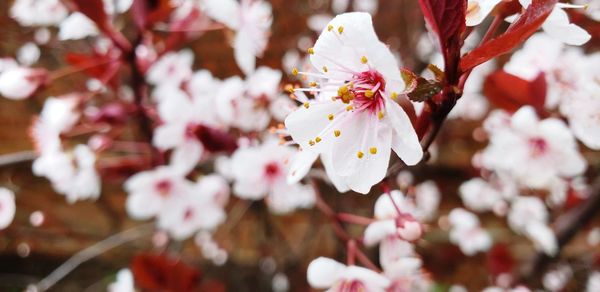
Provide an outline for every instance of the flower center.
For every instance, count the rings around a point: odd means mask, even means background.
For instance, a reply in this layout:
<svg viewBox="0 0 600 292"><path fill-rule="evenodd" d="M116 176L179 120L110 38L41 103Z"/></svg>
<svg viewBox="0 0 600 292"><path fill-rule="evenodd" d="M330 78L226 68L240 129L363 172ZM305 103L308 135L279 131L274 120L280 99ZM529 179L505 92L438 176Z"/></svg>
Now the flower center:
<svg viewBox="0 0 600 292"><path fill-rule="evenodd" d="M540 138L531 138L529 141L529 146L531 155L535 157L537 157L542 155L548 151L548 145L546 141L544 139Z"/></svg>
<svg viewBox="0 0 600 292"><path fill-rule="evenodd" d="M271 162L267 164L264 169L264 172L266 176L269 180L273 180L278 177L281 171L279 166L277 162Z"/></svg>
<svg viewBox="0 0 600 292"><path fill-rule="evenodd" d="M338 289L331 289L333 290L343 292L362 292L367 291L366 287L365 286L361 281L357 280L348 280L341 282Z"/></svg>
<svg viewBox="0 0 600 292"><path fill-rule="evenodd" d="M172 189L172 185L171 181L167 180L168 179L164 179L159 181L155 184L155 189L160 196L164 197L168 197L170 194Z"/></svg>
<svg viewBox="0 0 600 292"><path fill-rule="evenodd" d="M347 83L339 87L336 98L341 100L345 103L352 103L353 109L359 111L368 110L373 113L380 112L384 107L384 100L382 94L385 89L385 81L382 75L373 69L353 75L351 80Z"/></svg>

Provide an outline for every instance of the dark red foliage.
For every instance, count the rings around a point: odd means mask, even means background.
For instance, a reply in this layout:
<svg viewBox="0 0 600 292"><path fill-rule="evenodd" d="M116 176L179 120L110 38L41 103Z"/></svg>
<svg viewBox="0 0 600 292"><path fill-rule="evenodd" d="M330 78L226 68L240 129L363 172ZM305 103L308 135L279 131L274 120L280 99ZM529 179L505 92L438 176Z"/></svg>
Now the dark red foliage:
<svg viewBox="0 0 600 292"><path fill-rule="evenodd" d="M465 18L467 6L467 0L418 0L425 19L433 31L438 37L443 56L444 56L447 81L450 84L455 84L458 79L458 64L460 56L460 50L462 46L462 34L465 30L466 26L465 22Z"/></svg>
<svg viewBox="0 0 600 292"><path fill-rule="evenodd" d="M167 19L174 8L170 0L134 0L131 8L131 12L135 23L139 30L143 31L148 28L153 24L157 22L162 21Z"/></svg>
<svg viewBox="0 0 600 292"><path fill-rule="evenodd" d="M233 153L238 147L236 138L224 131L206 126L202 125L198 125L195 129L194 133L197 138L201 141L206 150L214 153L219 152Z"/></svg>
<svg viewBox="0 0 600 292"><path fill-rule="evenodd" d="M533 2L519 18L519 19L512 24L506 32L475 49L462 58L460 65L460 69L464 72L495 57L509 52L522 43L534 33L537 31L551 12L558 0L533 0Z"/></svg>
<svg viewBox="0 0 600 292"><path fill-rule="evenodd" d="M197 269L184 263L177 259L171 258L165 255L153 254L141 254L134 257L131 264L131 268L135 281L136 285L144 290L159 291L171 291L176 292L195 291L199 291L199 284L201 277L201 272Z"/></svg>
<svg viewBox="0 0 600 292"><path fill-rule="evenodd" d="M99 29L103 31L107 31L110 25L108 17L104 9L104 5L103 0L72 0L76 5L78 10L83 14L89 18L97 25Z"/></svg>
<svg viewBox="0 0 600 292"><path fill-rule="evenodd" d="M493 104L498 107L508 111L513 112L525 105L533 106L539 113L543 113L546 95L547 86L543 72L534 81L528 81L500 70L498 70L487 77L484 83L483 93L489 100Z"/></svg>
<svg viewBox="0 0 600 292"><path fill-rule="evenodd" d="M113 102L102 106L95 112L88 114L88 118L91 122L96 123L122 124L126 122L129 116L130 115L135 112L135 108L133 105L120 102Z"/></svg>
<svg viewBox="0 0 600 292"><path fill-rule="evenodd" d="M490 272L493 276L497 276L501 274L507 273L511 273L515 266L515 261L510 251L505 244L496 244L489 252L487 258L487 265Z"/></svg>

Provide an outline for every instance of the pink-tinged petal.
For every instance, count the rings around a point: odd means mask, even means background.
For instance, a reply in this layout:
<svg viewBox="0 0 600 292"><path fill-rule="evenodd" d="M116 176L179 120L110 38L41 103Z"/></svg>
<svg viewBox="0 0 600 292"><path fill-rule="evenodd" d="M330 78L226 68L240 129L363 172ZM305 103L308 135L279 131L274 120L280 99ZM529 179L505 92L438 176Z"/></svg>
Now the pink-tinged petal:
<svg viewBox="0 0 600 292"><path fill-rule="evenodd" d="M570 23L567 13L562 9L555 7L542 26L543 30L552 37L570 45L583 45L591 39L591 35L582 28L574 24Z"/></svg>
<svg viewBox="0 0 600 292"><path fill-rule="evenodd" d="M157 107L159 115L162 121L167 123L171 122L187 120L194 115L191 98L183 91L179 88L172 85L161 85L161 92L168 93L168 97L165 99L160 101Z"/></svg>
<svg viewBox="0 0 600 292"><path fill-rule="evenodd" d="M485 18L494 8L494 7L503 0L468 0L468 7L466 17L466 26L474 26L480 24Z"/></svg>
<svg viewBox="0 0 600 292"><path fill-rule="evenodd" d="M230 28L236 30L240 27L240 4L235 0L202 0L202 6L205 13L210 17L226 25Z"/></svg>
<svg viewBox="0 0 600 292"><path fill-rule="evenodd" d="M324 168L329 179L339 193L344 193L350 190L349 186L345 181L343 177L339 176L333 169L332 155L329 153L323 153L321 156L321 160L323 164Z"/></svg>
<svg viewBox="0 0 600 292"><path fill-rule="evenodd" d="M543 223L537 222L532 222L526 226L525 234L528 238L534 242L534 246L545 253L550 256L554 256L558 251L558 243L555 235L552 229Z"/></svg>
<svg viewBox="0 0 600 292"><path fill-rule="evenodd" d="M332 259L323 257L319 257L311 262L308 267L307 274L307 278L308 282L313 288L318 289L325 289L329 288L337 282L344 275L347 268L346 266Z"/></svg>
<svg viewBox="0 0 600 292"><path fill-rule="evenodd" d="M417 222L413 221L407 221L402 228L398 228L398 234L404 239L408 241L414 241L420 238L422 234L422 229L421 225Z"/></svg>
<svg viewBox="0 0 600 292"><path fill-rule="evenodd" d="M313 207L316 200L314 190L311 186L303 185L298 183L292 184L288 184L284 181L282 181L273 187L266 200L270 210L276 214L286 214L301 208L309 208Z"/></svg>
<svg viewBox="0 0 600 292"><path fill-rule="evenodd" d="M4 188L0 188L0 230L5 228L9 226L12 222L16 211L15 198L14 193L8 189Z"/></svg>
<svg viewBox="0 0 600 292"><path fill-rule="evenodd" d="M159 211L163 202L153 197L141 192L130 193L127 198L125 207L129 216L134 219L139 220L143 220L148 219L156 215Z"/></svg>
<svg viewBox="0 0 600 292"><path fill-rule="evenodd" d="M90 36L94 36L98 35L99 31L96 25L93 21L83 14L79 12L74 12L63 21L60 23L58 37L60 41L69 40L77 40L85 38Z"/></svg>
<svg viewBox="0 0 600 292"><path fill-rule="evenodd" d="M204 151L204 148L200 142L192 139L188 139L181 144L182 145L177 145L174 149L171 155L170 162L171 167L177 172L182 174L184 176L194 169L199 161Z"/></svg>
<svg viewBox="0 0 600 292"><path fill-rule="evenodd" d="M222 207L226 205L229 199L230 191L229 185L225 179L221 175L213 174L202 177L196 184L195 187L194 192L206 197L210 198L211 201Z"/></svg>
<svg viewBox="0 0 600 292"><path fill-rule="evenodd" d="M363 144L369 131L373 131L376 129L372 129L375 125L370 123L370 113L365 112L359 113L350 112L346 114L348 117L344 123L340 123L338 129L340 134L339 137L335 137L334 144L331 152L332 164L334 172L341 176L346 177L356 172L359 161L358 155L359 151L362 153L363 157L368 153L368 149L363 149Z"/></svg>
<svg viewBox="0 0 600 292"><path fill-rule="evenodd" d="M220 86L216 96L216 111L220 119L224 121L225 123L230 124L236 119L236 112L234 104L234 101L244 95L245 86L243 81L240 77L236 76L235 77L231 77L223 81L222 85Z"/></svg>
<svg viewBox="0 0 600 292"><path fill-rule="evenodd" d="M168 123L160 126L155 129L153 139L153 145L162 150L171 149L183 144L185 141L185 137L186 125L181 123Z"/></svg>
<svg viewBox="0 0 600 292"><path fill-rule="evenodd" d="M380 292L384 292L391 285L391 281L383 275L369 269L357 266L348 266L345 273L344 278L349 279L356 279L363 283L365 287L366 291Z"/></svg>
<svg viewBox="0 0 600 292"><path fill-rule="evenodd" d="M318 153L312 151L306 150L300 150L294 157L291 161L290 164L287 176L287 182L290 184L296 183L303 179L310 170L312 166L318 157Z"/></svg>
<svg viewBox="0 0 600 292"><path fill-rule="evenodd" d="M241 31L236 34L233 44L234 52L234 57L236 62L239 67L246 75L250 75L255 70L256 62L256 56L253 49L254 41L249 33Z"/></svg>
<svg viewBox="0 0 600 292"><path fill-rule="evenodd" d="M373 246L383 240L387 237L392 236L396 234L396 225L393 219L388 220L380 220L372 223L368 225L364 232L364 236L363 238L365 245L369 246Z"/></svg>
<svg viewBox="0 0 600 292"><path fill-rule="evenodd" d="M419 140L408 116L398 104L394 102L388 101L386 104L386 115L391 127L393 127L394 131L392 138L392 148L397 155L408 165L415 165L422 159L423 153Z"/></svg>
<svg viewBox="0 0 600 292"><path fill-rule="evenodd" d="M404 195L401 191L397 190L392 190L389 195L384 193L377 200L374 207L375 218L380 219L385 219L396 218L398 215L397 206L404 213L414 213L414 204L406 199ZM393 198L393 203L390 196Z"/></svg>
<svg viewBox="0 0 600 292"><path fill-rule="evenodd" d="M245 181L237 180L234 185L234 192L237 197L244 199L254 200L258 200L264 198L267 194L269 189L267 183L261 180L257 181Z"/></svg>

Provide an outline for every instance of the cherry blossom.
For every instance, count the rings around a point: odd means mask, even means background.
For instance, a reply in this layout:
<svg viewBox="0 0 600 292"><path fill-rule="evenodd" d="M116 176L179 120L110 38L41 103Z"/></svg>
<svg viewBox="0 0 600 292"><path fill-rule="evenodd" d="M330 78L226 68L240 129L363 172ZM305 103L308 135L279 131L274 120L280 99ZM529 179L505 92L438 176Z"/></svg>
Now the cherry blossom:
<svg viewBox="0 0 600 292"><path fill-rule="evenodd" d="M116 281L110 284L109 285L107 290L110 292L135 292L134 280L132 272L128 269L122 269L118 271L116 277Z"/></svg>
<svg viewBox="0 0 600 292"><path fill-rule="evenodd" d="M562 291L568 283L573 275L573 271L569 265L563 264L545 274L542 280L544 287L549 291Z"/></svg>
<svg viewBox="0 0 600 292"><path fill-rule="evenodd" d="M592 272L589 276L587 281L586 288L586 292L590 292L597 291L599 288L600 290L600 272Z"/></svg>
<svg viewBox="0 0 600 292"><path fill-rule="evenodd" d="M481 23L485 18L494 8L498 4L503 0L469 0L467 5L466 24L468 26L475 26Z"/></svg>
<svg viewBox="0 0 600 292"><path fill-rule="evenodd" d="M317 88L309 88L305 91L317 91L321 97L316 101L306 102L301 108L289 115L285 122L287 128L293 139L303 148L332 155L333 168L336 174L343 177L351 189L360 193L368 193L372 185L376 184L385 176L390 154L392 148L409 166L418 163L422 156L422 151L416 134L406 113L392 98L402 91L403 86L396 60L387 47L379 41L373 29L371 18L368 14L355 12L339 15L331 21L321 34L314 47L309 50L311 62L319 73L315 73L322 79Z"/></svg>
<svg viewBox="0 0 600 292"><path fill-rule="evenodd" d="M0 187L0 230L4 229L9 226L12 222L14 218L16 210L14 193L10 190L6 188Z"/></svg>
<svg viewBox="0 0 600 292"><path fill-rule="evenodd" d="M499 215L502 215L508 207L506 201L512 200L518 193L517 187L513 181L504 176L498 176L488 182L480 178L474 178L462 184L459 189L459 193L465 206L472 210L477 212L492 211Z"/></svg>
<svg viewBox="0 0 600 292"><path fill-rule="evenodd" d="M157 225L161 229L169 231L169 234L175 239L184 239L189 237L199 230L213 230L224 221L226 216L223 208L228 201L229 193L229 187L226 181L221 177L217 175L210 175L201 178L192 187L189 191L174 195L171 199L166 200L159 213Z"/></svg>
<svg viewBox="0 0 600 292"><path fill-rule="evenodd" d="M585 5L575 5L563 3L557 3L554 8L543 24L542 28L546 34L567 44L572 45L580 45L584 44L590 40L591 36L587 31L576 25L571 23L567 14L564 10L564 8L585 8ZM519 0L519 2L525 9L531 4L532 0Z"/></svg>
<svg viewBox="0 0 600 292"><path fill-rule="evenodd" d="M25 99L33 95L47 80L47 72L42 69L36 69L24 67L12 67L5 70L0 73L0 95L10 99L19 100Z"/></svg>
<svg viewBox="0 0 600 292"><path fill-rule="evenodd" d="M277 141L273 140L269 140L261 145L238 149L231 158L232 174L234 181L234 192L239 198L255 200L264 198L272 211L276 213L287 213L292 211L297 208L307 208L312 206L315 201L315 195L312 188L298 183L288 183L287 178L289 170L289 161L295 153L292 147L279 145Z"/></svg>
<svg viewBox="0 0 600 292"><path fill-rule="evenodd" d="M59 40L75 40L82 39L89 36L95 36L99 33L98 29L96 25L93 21L83 14L79 12L74 12L61 22L59 29L58 36Z"/></svg>
<svg viewBox="0 0 600 292"><path fill-rule="evenodd" d="M450 235L450 241L453 243L458 245L460 249L465 255L472 256L479 252L488 250L492 244L492 239L488 232L481 228L479 220L476 215L461 208L456 208L451 211L448 217L451 226Z"/></svg>
<svg viewBox="0 0 600 292"><path fill-rule="evenodd" d="M319 257L311 262L308 268L307 277L309 284L316 289L327 289L332 292L353 291L371 291L375 292L379 291L384 292L390 286L391 282L386 277L371 270L361 267L353 265L347 266L329 258Z"/></svg>
<svg viewBox="0 0 600 292"><path fill-rule="evenodd" d="M574 96L563 102L560 109L563 114L568 118L569 124L574 136L578 138L584 144L591 149L600 150L600 122L600 84L591 82L583 86L584 88L580 95Z"/></svg>
<svg viewBox="0 0 600 292"><path fill-rule="evenodd" d="M534 197L518 197L513 202L508 217L508 222L511 229L526 236L532 240L537 248L543 251L549 255L554 255L557 250L557 241L551 229L547 226L548 216L548 212L541 199Z"/></svg>
<svg viewBox="0 0 600 292"><path fill-rule="evenodd" d="M170 52L164 55L154 63L152 65L148 70L146 74L148 82L154 85L171 85L178 86L185 80L191 77L192 73L192 66L194 58L192 51L188 50L184 50L177 52Z"/></svg>
<svg viewBox="0 0 600 292"><path fill-rule="evenodd" d="M414 250L414 246L410 243L396 237L389 237L381 242L379 250L379 258L385 274L388 279L393 280L389 291L425 291L430 289L431 281L421 271L422 261Z"/></svg>
<svg viewBox="0 0 600 292"><path fill-rule="evenodd" d="M279 86L282 76L281 72L267 67L261 67L249 75L245 81L238 77L231 77L223 81L223 82L217 93L217 98L216 110L219 117L223 122L231 126L246 132L255 131L260 131L266 129L271 119L268 104L279 97Z"/></svg>
<svg viewBox="0 0 600 292"><path fill-rule="evenodd" d="M238 2L237 0L203 0L204 11L212 18L222 23L236 33L231 42L234 49L234 56L237 63L240 68L246 75L250 75L254 71L256 62L256 57L261 57L266 47L270 33L270 29L272 21L272 15L271 6L268 2L260 0L242 0Z"/></svg>
<svg viewBox="0 0 600 292"><path fill-rule="evenodd" d="M512 116L510 125L499 129L490 133L490 143L481 156L483 166L488 169L505 173L516 179L522 185L533 188L546 188L556 179L574 177L583 173L586 168L586 162L578 151L575 139L563 121L553 118L539 120L532 107L523 107Z"/></svg>
<svg viewBox="0 0 600 292"><path fill-rule="evenodd" d="M62 4L61 0L16 0L10 10L10 16L19 22L22 26L49 26L58 25L63 19L67 17L68 11L66 7Z"/></svg>
<svg viewBox="0 0 600 292"><path fill-rule="evenodd" d="M17 53L17 59L19 63L26 66L30 66L37 62L40 58L41 52L39 48L36 44L32 42L29 42L20 47ZM1 69L0 72L2 71Z"/></svg>

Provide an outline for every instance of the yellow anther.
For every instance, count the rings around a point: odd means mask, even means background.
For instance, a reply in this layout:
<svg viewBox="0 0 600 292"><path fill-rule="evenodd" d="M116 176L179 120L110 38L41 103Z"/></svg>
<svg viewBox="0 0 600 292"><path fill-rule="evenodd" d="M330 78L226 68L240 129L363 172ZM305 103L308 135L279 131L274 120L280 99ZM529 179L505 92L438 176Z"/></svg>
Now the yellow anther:
<svg viewBox="0 0 600 292"><path fill-rule="evenodd" d="M392 92L390 98L395 101L395 99L396 101L398 97L398 93L394 92Z"/></svg>
<svg viewBox="0 0 600 292"><path fill-rule="evenodd" d="M321 138L317 136L315 139L315 142L318 143L322 140Z"/></svg>
<svg viewBox="0 0 600 292"><path fill-rule="evenodd" d="M348 87L344 85L344 86L339 87L338 92L344 94L348 92Z"/></svg>
<svg viewBox="0 0 600 292"><path fill-rule="evenodd" d="M334 115L332 114L328 114L328 120L330 120L330 121L334 119Z"/></svg>
<svg viewBox="0 0 600 292"><path fill-rule="evenodd" d="M338 33L341 34L343 33L344 29L344 27L343 26L339 26L338 29Z"/></svg>
<svg viewBox="0 0 600 292"><path fill-rule="evenodd" d="M308 140L310 141L308 142L310 146L314 146L315 144L316 143L312 140Z"/></svg>
<svg viewBox="0 0 600 292"><path fill-rule="evenodd" d="M287 84L284 86L284 90L288 92L289 93L294 93L294 88L292 84Z"/></svg>
<svg viewBox="0 0 600 292"><path fill-rule="evenodd" d="M329 72L328 71L328 70L327 66L323 66L322 68L325 73Z"/></svg>
<svg viewBox="0 0 600 292"><path fill-rule="evenodd" d="M297 76L299 72L297 68L293 68L292 70L292 74L293 76Z"/></svg>
<svg viewBox="0 0 600 292"><path fill-rule="evenodd" d="M362 151L359 151L357 152L357 156L360 160L364 155L364 153Z"/></svg>
<svg viewBox="0 0 600 292"><path fill-rule="evenodd" d="M314 48L310 47L312 48L308 48L307 52L309 52L307 53L313 55L314 53Z"/></svg>
<svg viewBox="0 0 600 292"><path fill-rule="evenodd" d="M310 105L308 102L306 102L302 105L307 109L308 109Z"/></svg>
<svg viewBox="0 0 600 292"><path fill-rule="evenodd" d="M328 25L327 29L328 31L332 31L334 27L332 26L334 25Z"/></svg>
<svg viewBox="0 0 600 292"><path fill-rule="evenodd" d="M353 110L353 106L352 105L348 105L346 108L346 111L350 111Z"/></svg>
<svg viewBox="0 0 600 292"><path fill-rule="evenodd" d="M309 83L309 86L312 87L316 87L317 86L317 82L313 81Z"/></svg>
<svg viewBox="0 0 600 292"><path fill-rule="evenodd" d="M364 93L367 98L372 98L374 95L373 91L368 89L364 91Z"/></svg>
<svg viewBox="0 0 600 292"><path fill-rule="evenodd" d="M331 99L332 101L336 101L338 99L334 96L332 96Z"/></svg>
<svg viewBox="0 0 600 292"><path fill-rule="evenodd" d="M339 130L334 130L334 135L335 137L339 137L341 135L341 131Z"/></svg>
<svg viewBox="0 0 600 292"><path fill-rule="evenodd" d="M377 153L377 148L375 147L371 147L369 150L370 153L374 155L375 154Z"/></svg>
<svg viewBox="0 0 600 292"><path fill-rule="evenodd" d="M384 115L385 114L381 111L379 111L378 114L378 119L381 119L379 120L383 119Z"/></svg>
<svg viewBox="0 0 600 292"><path fill-rule="evenodd" d="M366 56L362 56L361 58L361 62L362 64L366 64L368 61L367 57Z"/></svg>

